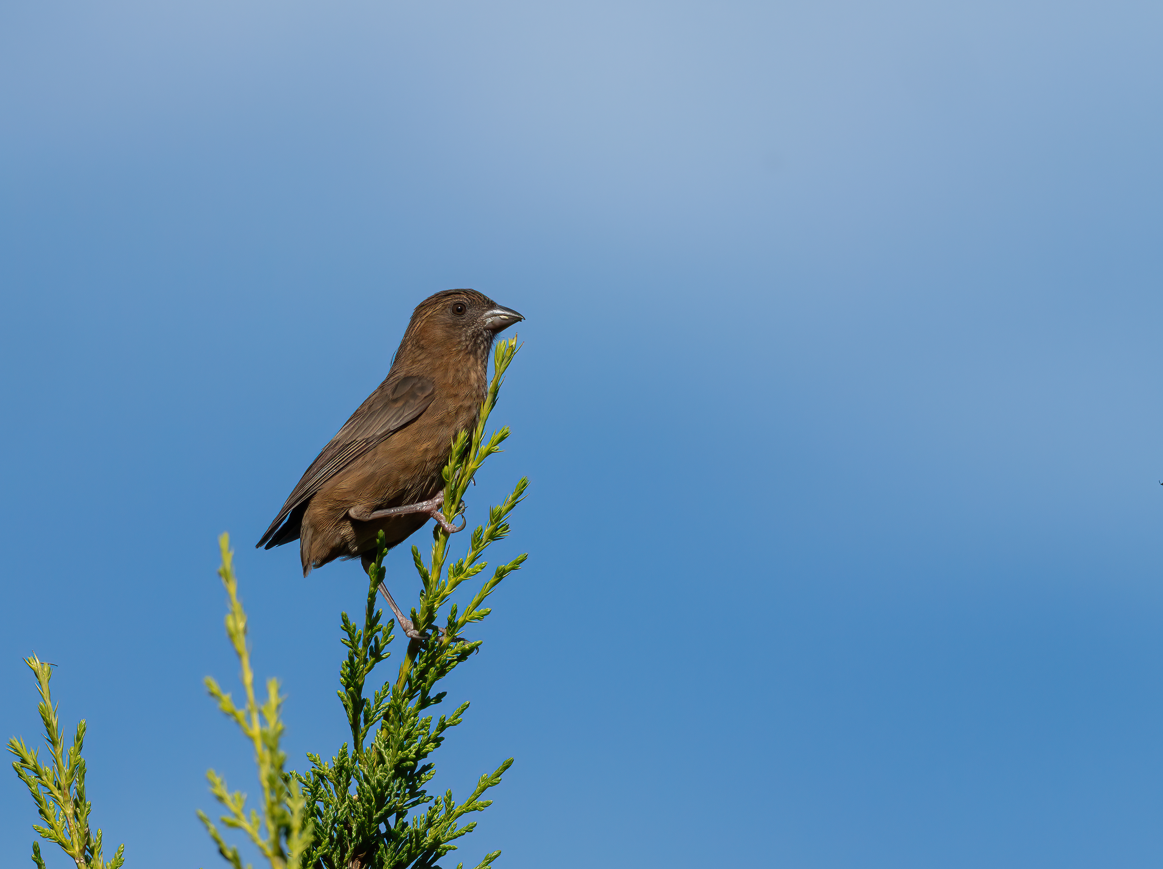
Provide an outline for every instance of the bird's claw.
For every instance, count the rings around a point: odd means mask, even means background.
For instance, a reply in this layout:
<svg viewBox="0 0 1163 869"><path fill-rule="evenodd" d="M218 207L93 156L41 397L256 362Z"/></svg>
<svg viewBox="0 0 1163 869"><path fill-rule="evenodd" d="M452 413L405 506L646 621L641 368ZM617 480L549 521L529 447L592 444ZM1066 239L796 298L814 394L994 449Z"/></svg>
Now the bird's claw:
<svg viewBox="0 0 1163 869"><path fill-rule="evenodd" d="M460 644L469 642L466 639L460 636L449 636L447 632L444 628L436 627L440 634L440 639L445 642L455 644Z"/></svg>
<svg viewBox="0 0 1163 869"><path fill-rule="evenodd" d="M448 520L441 511L437 510L431 516L447 534L453 534L463 530L467 524L467 520L462 511L455 515L452 519L460 518L462 523L458 526Z"/></svg>
<svg viewBox="0 0 1163 869"><path fill-rule="evenodd" d="M405 617L400 619L400 627L404 634L411 640L421 641L425 639L426 635L416 630L413 622L409 619ZM445 640L448 636L446 629L437 625L431 626L438 632L441 640ZM447 642L458 643L462 643L467 642L463 637L455 636L448 639Z"/></svg>

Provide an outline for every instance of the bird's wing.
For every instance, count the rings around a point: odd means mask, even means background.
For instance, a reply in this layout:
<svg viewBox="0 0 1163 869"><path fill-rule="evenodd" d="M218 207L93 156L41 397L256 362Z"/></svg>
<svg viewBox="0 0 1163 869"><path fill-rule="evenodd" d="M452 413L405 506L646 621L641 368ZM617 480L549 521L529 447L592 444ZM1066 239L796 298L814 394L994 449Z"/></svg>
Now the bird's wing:
<svg viewBox="0 0 1163 869"><path fill-rule="evenodd" d="M418 417L432 403L436 387L429 377L407 376L394 381L386 380L364 402L325 447L304 474L269 527L256 546L272 546L278 528L292 511L316 493L345 466Z"/></svg>

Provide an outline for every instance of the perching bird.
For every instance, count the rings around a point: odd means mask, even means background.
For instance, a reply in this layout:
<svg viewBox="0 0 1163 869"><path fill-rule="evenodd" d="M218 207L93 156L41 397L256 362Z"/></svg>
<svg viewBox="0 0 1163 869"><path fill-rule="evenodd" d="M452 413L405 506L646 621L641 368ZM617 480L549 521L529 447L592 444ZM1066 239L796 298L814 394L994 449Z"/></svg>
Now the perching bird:
<svg viewBox="0 0 1163 869"><path fill-rule="evenodd" d="M439 292L417 305L386 378L360 406L309 467L257 545L270 548L299 539L303 575L339 557L362 557L366 565L374 558L377 533L383 529L389 549L406 539L431 517L452 530L442 513L442 474L456 433L475 426L487 387L487 361L496 335L524 317L469 288ZM382 585L381 589L405 633L418 636Z"/></svg>

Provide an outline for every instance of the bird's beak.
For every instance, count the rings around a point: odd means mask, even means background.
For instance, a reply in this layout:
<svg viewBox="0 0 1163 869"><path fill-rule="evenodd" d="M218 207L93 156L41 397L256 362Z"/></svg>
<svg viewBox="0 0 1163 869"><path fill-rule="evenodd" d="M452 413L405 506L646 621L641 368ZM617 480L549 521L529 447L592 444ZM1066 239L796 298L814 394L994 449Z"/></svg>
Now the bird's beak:
<svg viewBox="0 0 1163 869"><path fill-rule="evenodd" d="M498 306L484 313L483 322L487 329L496 334L508 327L524 319L524 317L515 311L504 307Z"/></svg>

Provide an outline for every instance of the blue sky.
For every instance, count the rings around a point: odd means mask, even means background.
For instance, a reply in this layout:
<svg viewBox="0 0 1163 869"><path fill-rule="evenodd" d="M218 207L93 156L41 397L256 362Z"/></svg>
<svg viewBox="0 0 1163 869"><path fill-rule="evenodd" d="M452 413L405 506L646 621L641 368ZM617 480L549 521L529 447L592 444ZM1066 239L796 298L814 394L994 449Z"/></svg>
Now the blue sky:
<svg viewBox="0 0 1163 869"><path fill-rule="evenodd" d="M468 504L474 522L524 474L531 490L496 558L530 552L477 634L486 644L450 687L474 705L443 753L437 785L462 792L509 755L517 761L456 857L469 865L501 847L499 866L1090 867L1157 866L1163 856L1160 543L1163 171L1163 7L1148 2L818 3L113 3L88 7L9 2L0 14L0 307L6 628L0 634L1 735L37 736L34 685L20 658L32 651L59 665L53 682L66 722L86 717L93 819L136 865L220 865L193 812L212 806L203 775L211 765L253 793L246 747L203 692L202 676L233 680L216 568L215 535L232 532L259 674L283 680L291 764L344 738L336 687L339 611L361 606L359 568L335 563L303 580L293 546L266 553L251 548L309 461L385 373L413 305L438 289L471 285L528 317L495 420L514 429L507 452L488 463ZM34 807L12 774L0 788L0 863L27 861ZM389 558L389 581L409 601L418 586L403 549Z"/></svg>

